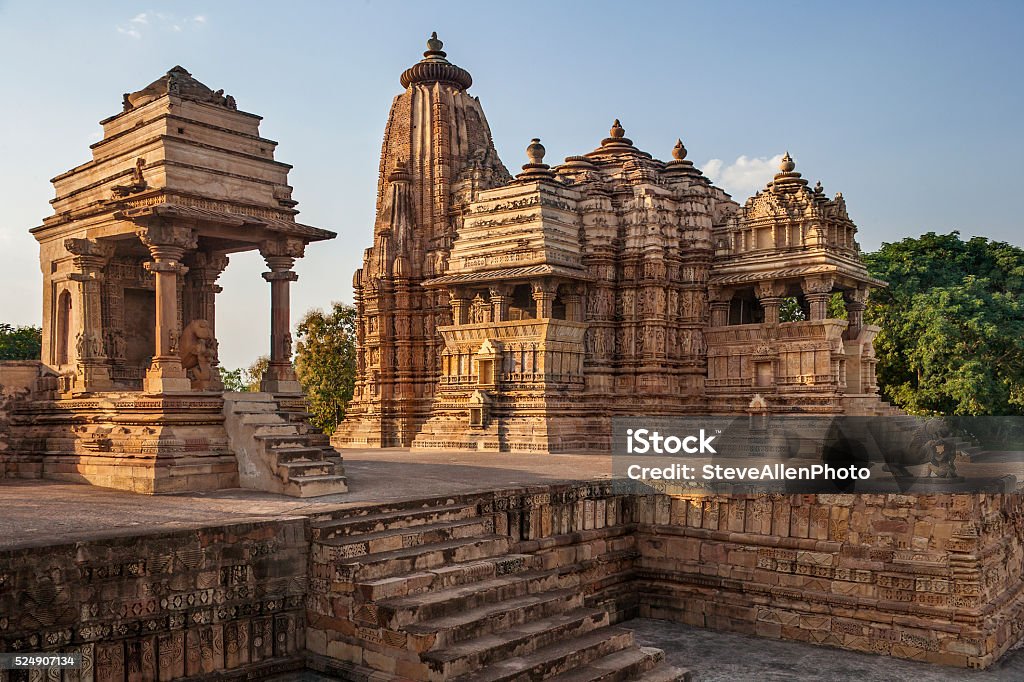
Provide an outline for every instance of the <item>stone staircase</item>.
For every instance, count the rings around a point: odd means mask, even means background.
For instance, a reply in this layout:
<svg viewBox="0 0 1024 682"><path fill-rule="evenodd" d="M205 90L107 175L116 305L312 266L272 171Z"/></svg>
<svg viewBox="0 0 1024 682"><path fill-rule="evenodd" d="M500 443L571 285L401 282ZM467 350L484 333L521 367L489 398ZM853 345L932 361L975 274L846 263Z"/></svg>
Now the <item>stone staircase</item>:
<svg viewBox="0 0 1024 682"><path fill-rule="evenodd" d="M237 456L240 486L297 497L308 497L347 492L347 484L341 457L330 445L328 436L318 432L308 423L308 414L285 403L270 393L240 392L224 394L225 425L230 446Z"/></svg>
<svg viewBox="0 0 1024 682"><path fill-rule="evenodd" d="M686 672L664 664L662 650L637 647L632 631L611 625L608 610L586 605L581 576L586 568L578 564L545 567L542 556L516 552L510 536L495 531L495 514L481 514L476 504L441 504L413 509L385 509L314 522L312 527L314 576L323 576L322 592L334 596L308 622L312 668L348 679L401 680L452 680L479 682L555 680L565 682L644 680L649 682L687 679ZM614 561L614 552L599 561Z"/></svg>

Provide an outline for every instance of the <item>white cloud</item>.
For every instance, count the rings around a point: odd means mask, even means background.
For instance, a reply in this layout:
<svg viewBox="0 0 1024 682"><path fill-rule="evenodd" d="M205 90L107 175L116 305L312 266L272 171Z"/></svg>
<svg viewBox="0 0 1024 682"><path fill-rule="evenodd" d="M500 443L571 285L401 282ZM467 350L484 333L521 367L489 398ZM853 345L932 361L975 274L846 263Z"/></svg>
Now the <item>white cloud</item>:
<svg viewBox="0 0 1024 682"><path fill-rule="evenodd" d="M136 40L141 40L148 32L163 31L178 33L191 29L203 27L207 22L205 15L196 15L189 17L179 17L175 15L161 12L143 12L137 14L126 22L115 27L117 32Z"/></svg>
<svg viewBox="0 0 1024 682"><path fill-rule="evenodd" d="M783 155L778 154L772 157L748 157L744 155L739 156L734 163L727 164L721 159L712 159L705 163L701 169L704 174L717 185L729 193L737 200L742 200L752 195L766 185L778 171Z"/></svg>

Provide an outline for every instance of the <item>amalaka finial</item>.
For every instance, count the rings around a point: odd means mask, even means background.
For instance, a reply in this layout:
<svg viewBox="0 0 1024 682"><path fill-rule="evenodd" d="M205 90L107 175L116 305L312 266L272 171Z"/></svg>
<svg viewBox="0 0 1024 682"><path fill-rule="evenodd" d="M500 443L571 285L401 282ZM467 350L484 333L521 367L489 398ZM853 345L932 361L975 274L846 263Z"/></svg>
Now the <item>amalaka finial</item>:
<svg viewBox="0 0 1024 682"><path fill-rule="evenodd" d="M681 139L677 139L676 143L672 150L672 155L675 160L681 161L685 159L687 154L687 150L681 141Z"/></svg>
<svg viewBox="0 0 1024 682"><path fill-rule="evenodd" d="M779 167L781 171L787 173L792 172L795 168L795 163L787 150L780 163Z"/></svg>
<svg viewBox="0 0 1024 682"><path fill-rule="evenodd" d="M612 126L610 130L610 136L613 138L623 138L625 133L624 129L621 125L619 119L615 119Z"/></svg>
<svg viewBox="0 0 1024 682"><path fill-rule="evenodd" d="M541 143L539 138L533 138L526 149L528 159L528 163L522 166L522 172L515 177L520 181L540 181L553 180L556 174L551 170L548 164L543 163L543 159L546 152L545 148Z"/></svg>
<svg viewBox="0 0 1024 682"><path fill-rule="evenodd" d="M530 164L535 165L543 164L543 159L547 149L540 143L540 138L533 138L530 144L526 149L527 156Z"/></svg>
<svg viewBox="0 0 1024 682"><path fill-rule="evenodd" d="M407 88L416 83L441 83L453 85L462 90L468 89L472 84L472 77L467 71L451 63L446 59L447 54L443 49L444 43L438 39L436 30L427 41L427 50L423 54L423 59L404 71L400 77L400 81L403 87Z"/></svg>
<svg viewBox="0 0 1024 682"><path fill-rule="evenodd" d="M820 181L821 180L817 181L815 186L814 189L815 194L823 194L824 192L823 187Z"/></svg>

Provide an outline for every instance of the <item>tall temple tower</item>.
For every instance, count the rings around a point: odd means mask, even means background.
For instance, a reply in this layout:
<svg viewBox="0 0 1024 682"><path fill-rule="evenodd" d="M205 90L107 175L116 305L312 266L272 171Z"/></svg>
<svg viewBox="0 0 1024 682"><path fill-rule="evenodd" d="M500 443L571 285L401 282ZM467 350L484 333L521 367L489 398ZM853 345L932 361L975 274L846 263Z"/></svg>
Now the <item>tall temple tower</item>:
<svg viewBox="0 0 1024 682"><path fill-rule="evenodd" d="M363 265L353 280L358 317L357 378L352 402L332 441L336 446L408 446L422 424L430 415L444 344L435 329L452 323L448 292L422 288L421 282L444 273L454 237L478 191L508 183L512 178L499 159L479 100L467 93L473 79L467 71L449 62L434 32L422 60L402 73L400 81L405 90L393 100L382 146L373 246L365 251Z"/></svg>

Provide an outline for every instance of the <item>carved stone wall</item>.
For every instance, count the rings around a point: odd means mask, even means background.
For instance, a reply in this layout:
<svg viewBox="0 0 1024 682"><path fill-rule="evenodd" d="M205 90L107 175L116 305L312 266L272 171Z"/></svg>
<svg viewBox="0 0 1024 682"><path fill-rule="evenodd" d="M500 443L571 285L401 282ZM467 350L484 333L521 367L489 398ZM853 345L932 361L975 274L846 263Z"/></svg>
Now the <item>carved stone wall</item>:
<svg viewBox="0 0 1024 682"><path fill-rule="evenodd" d="M84 666L67 679L105 681L190 679L218 675L218 679L250 679L304 667L306 570L308 548L303 519L283 521L230 525L156 535L95 540L55 547L33 547L0 553L0 641L7 652L63 651L81 653Z"/></svg>
<svg viewBox="0 0 1024 682"><path fill-rule="evenodd" d="M849 495L679 496L625 493L610 481L524 488L347 509L306 519L248 523L0 552L0 645L10 651L81 651L93 671L77 679L170 679L212 673L259 676L300 666L307 652L322 669L352 672L352 662L378 670L423 673L418 651L408 632L385 623L375 601L460 585L495 561L495 571L556 570L586 606L607 610L613 623L639 615L674 620L698 626L964 667L987 667L1020 639L1024 600L1024 548L1021 541L1022 498L1010 495ZM436 553L429 564L400 563L432 552L436 543L461 546L459 555ZM415 571L416 579L381 580L374 570ZM467 530L454 541L444 534L458 526Z"/></svg>
<svg viewBox="0 0 1024 682"><path fill-rule="evenodd" d="M1024 604L1021 531L1022 498L1008 495L860 495L776 495L761 497L651 498L640 504L638 535L637 585L641 616L674 620L703 627L818 644L962 667L986 667L1020 639Z"/></svg>

